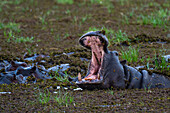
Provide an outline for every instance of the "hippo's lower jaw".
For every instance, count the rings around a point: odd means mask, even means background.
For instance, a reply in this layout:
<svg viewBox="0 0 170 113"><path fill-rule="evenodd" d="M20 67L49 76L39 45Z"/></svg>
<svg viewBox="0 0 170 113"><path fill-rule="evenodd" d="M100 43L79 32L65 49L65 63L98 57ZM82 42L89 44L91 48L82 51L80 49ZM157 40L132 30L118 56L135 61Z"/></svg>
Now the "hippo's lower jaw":
<svg viewBox="0 0 170 113"><path fill-rule="evenodd" d="M96 89L102 89L101 85L102 87L103 85L103 80L95 80L89 81L85 80L87 81L76 81L76 84L83 89L91 90Z"/></svg>

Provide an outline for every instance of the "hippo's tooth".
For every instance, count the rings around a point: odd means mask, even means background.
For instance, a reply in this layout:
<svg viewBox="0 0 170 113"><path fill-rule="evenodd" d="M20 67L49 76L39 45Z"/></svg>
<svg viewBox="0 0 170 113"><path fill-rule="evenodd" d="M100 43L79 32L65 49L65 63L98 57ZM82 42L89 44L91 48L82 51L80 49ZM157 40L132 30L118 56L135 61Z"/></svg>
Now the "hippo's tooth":
<svg viewBox="0 0 170 113"><path fill-rule="evenodd" d="M82 74L78 73L78 81L82 81L81 75Z"/></svg>
<svg viewBox="0 0 170 113"><path fill-rule="evenodd" d="M101 75L97 74L97 79L100 80L100 76Z"/></svg>

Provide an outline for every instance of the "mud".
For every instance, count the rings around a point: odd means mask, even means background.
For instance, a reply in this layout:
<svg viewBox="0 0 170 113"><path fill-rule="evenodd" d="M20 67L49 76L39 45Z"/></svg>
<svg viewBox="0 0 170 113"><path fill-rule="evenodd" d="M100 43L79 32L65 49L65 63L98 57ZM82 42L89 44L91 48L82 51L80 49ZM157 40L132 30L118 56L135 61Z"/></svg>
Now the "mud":
<svg viewBox="0 0 170 113"><path fill-rule="evenodd" d="M150 73L155 72L163 74L168 77L170 77L170 72L166 69L155 69L155 53L158 57L158 61L161 62L160 56L170 55L169 21L165 25L167 26L154 26L151 24L144 25L139 22L139 18L140 14L149 15L153 12L156 12L159 8L170 10L168 5L170 1L162 0L161 1L155 0L128 0L124 2L113 0L109 3L113 6L110 6L108 4L92 3L86 0L85 1L75 0L73 4L60 4L56 2L57 0L48 1L48 0L29 1L19 0L20 2L15 2L9 3L1 2L0 7L0 62L6 61L10 62L15 61L25 62L29 65L35 64L42 65L47 69L54 66L62 64L69 64L70 68L65 70L71 77L76 77L80 71L84 76L87 71L89 61L91 57L91 53L89 50L85 49L79 45L78 40L84 33L88 31L90 27L95 27L101 29L103 27L116 31L121 30L127 34L129 41L118 45L113 42L109 45L109 50L115 50L121 53L121 49L128 50L129 45L135 49L139 48L138 62L128 62L128 65L135 67L140 66L144 66ZM35 83L25 84L20 84L0 85L0 92L12 92L10 93L0 93L0 112L36 112L40 111L45 112L105 112L164 112L168 112L169 108L169 100L170 98L169 89L144 89L118 90L114 89L110 90L101 90L89 91L85 90L81 91L73 91L78 86L75 86L66 81L61 81L55 78L48 80L37 80L36 85ZM60 105L54 98L56 96L53 92L58 92L57 86L61 86L63 94L67 92L74 98L73 102L67 105L63 104ZM50 99L47 103L43 104L39 101L39 92L43 92L47 94L47 88L50 93ZM16 40L21 37L35 37L29 42L17 42ZM18 27L3 27L2 23L6 25L11 22L18 24ZM33 60L25 60L25 58L30 58L33 57ZM37 55L43 55L45 56L35 57ZM28 78L35 80L33 76ZM68 88L68 90L64 90L64 86ZM163 19L168 20L169 16ZM128 19L128 23L125 19L126 16ZM12 36L10 35L10 31L12 31ZM119 60L123 60L121 56ZM147 67L148 61L149 63L149 67ZM155 70L150 70L152 68Z"/></svg>

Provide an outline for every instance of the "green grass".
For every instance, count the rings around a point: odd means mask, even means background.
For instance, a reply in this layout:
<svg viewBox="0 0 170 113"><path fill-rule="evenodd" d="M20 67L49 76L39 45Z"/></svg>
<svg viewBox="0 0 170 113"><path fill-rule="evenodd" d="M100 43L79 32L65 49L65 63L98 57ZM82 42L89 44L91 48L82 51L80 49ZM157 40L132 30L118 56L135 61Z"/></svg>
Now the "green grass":
<svg viewBox="0 0 170 113"><path fill-rule="evenodd" d="M24 2L24 0L1 0L0 3L1 1L0 7L3 6L11 4L16 5L18 5Z"/></svg>
<svg viewBox="0 0 170 113"><path fill-rule="evenodd" d="M50 100L55 100L53 101L57 102L58 105L61 106L59 105L66 106L67 108L68 105L73 103L74 99L74 97L69 94L70 93L63 91L65 90L60 91L62 90L57 91L56 95L52 95L49 91L50 90L45 90L47 91L41 92L39 90L38 99L39 103L44 104L48 103Z"/></svg>
<svg viewBox="0 0 170 113"><path fill-rule="evenodd" d="M40 20L43 25L46 25L47 24L46 19L46 15L41 16L43 17L39 17Z"/></svg>
<svg viewBox="0 0 170 113"><path fill-rule="evenodd" d="M7 23L6 24L4 23L0 23L0 29L9 30L13 31L18 33L21 32L20 28L20 24L12 22Z"/></svg>
<svg viewBox="0 0 170 113"><path fill-rule="evenodd" d="M92 18L92 15L90 14L89 14L85 15L85 16L81 18L82 23L86 23L84 22L86 21L91 18Z"/></svg>
<svg viewBox="0 0 170 113"><path fill-rule="evenodd" d="M22 43L23 41L23 43L28 42L32 43L34 41L34 37L28 38L30 37L19 37L14 39L13 38L14 42L18 43Z"/></svg>
<svg viewBox="0 0 170 113"><path fill-rule="evenodd" d="M155 52L154 65L155 65L155 69L157 69L163 71L164 70L168 70L169 71L170 70L168 66L169 65L165 58L159 55L158 56Z"/></svg>
<svg viewBox="0 0 170 113"><path fill-rule="evenodd" d="M124 32L122 32L122 30L115 31L111 29L108 29L104 27L103 28L104 31L105 29L106 35L108 39L111 44L120 44L122 42L126 41L130 41L128 38L126 33ZM88 31L96 31L103 30L98 28L93 27L90 27Z"/></svg>
<svg viewBox="0 0 170 113"><path fill-rule="evenodd" d="M75 98L68 93L69 92L63 93L62 93L60 89L57 94L54 98L55 100L58 104L59 105L66 106L67 108L68 105L73 103L74 99Z"/></svg>
<svg viewBox="0 0 170 113"><path fill-rule="evenodd" d="M147 63L146 66L149 71L150 68L150 59L151 59L149 55L148 58L146 58Z"/></svg>
<svg viewBox="0 0 170 113"><path fill-rule="evenodd" d="M57 3L62 4L73 4L75 2L72 0L56 0Z"/></svg>
<svg viewBox="0 0 170 113"><path fill-rule="evenodd" d="M114 93L113 89L110 89L109 93L112 95L114 95Z"/></svg>
<svg viewBox="0 0 170 113"><path fill-rule="evenodd" d="M126 59L129 63L133 62L137 62L138 61L139 49L140 48L135 49L137 48L133 48L130 46L126 52L122 47L121 53L123 54L121 55L122 59Z"/></svg>
<svg viewBox="0 0 170 113"><path fill-rule="evenodd" d="M139 21L137 22L143 25L147 25L150 24L154 26L154 27L158 26L162 27L166 27L166 24L168 24L168 16L170 15L170 11L168 9L164 9L160 8L160 9L154 12L153 11L150 15L146 14L148 15L141 14L139 17Z"/></svg>
<svg viewBox="0 0 170 113"><path fill-rule="evenodd" d="M8 38L7 39L7 42L11 42L12 41L16 43L21 43L30 42L30 43L34 42L34 37L29 38L31 37L20 37L16 36L16 34L14 32L10 31L8 32L4 31L4 37ZM39 39L38 41L40 41Z"/></svg>
<svg viewBox="0 0 170 113"><path fill-rule="evenodd" d="M44 93L43 93L39 91L39 95L38 99L41 104L45 104L49 102L51 98L51 93L48 91Z"/></svg>
<svg viewBox="0 0 170 113"><path fill-rule="evenodd" d="M55 73L55 76L58 82L59 81L64 83L68 83L69 82L67 76L68 78L68 75L66 71L65 73L65 77L61 77L63 76L58 75L58 69Z"/></svg>

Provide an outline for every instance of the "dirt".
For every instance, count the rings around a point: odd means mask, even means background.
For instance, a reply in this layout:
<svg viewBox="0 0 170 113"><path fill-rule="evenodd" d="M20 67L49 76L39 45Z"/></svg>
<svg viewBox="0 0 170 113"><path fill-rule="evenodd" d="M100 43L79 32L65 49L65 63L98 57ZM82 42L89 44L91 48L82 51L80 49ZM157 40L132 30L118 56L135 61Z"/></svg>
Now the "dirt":
<svg viewBox="0 0 170 113"><path fill-rule="evenodd" d="M91 52L79 45L78 40L80 36L88 31L90 27L95 27L101 29L103 26L109 29L113 29L115 31L121 30L126 33L130 40L127 45L111 43L108 48L111 50L115 50L121 53L122 47L125 51L128 50L129 45L134 48L139 48L138 62L128 62L128 65L135 67L136 66L143 66L147 69L146 65L149 61L150 68L154 67L155 52L157 56L161 56L170 54L170 41L169 20L166 24L166 26L154 26L151 24L143 25L145 24L138 23L140 14L150 15L151 13L156 11L160 8L166 9L170 9L166 4L169 4L169 1L163 0L160 1L156 0L128 0L121 4L121 2L115 0L111 0L112 7L110 14L107 8L108 4L104 4L92 3L89 1L74 0L74 4L60 4L56 2L58 0L46 0L28 1L20 0L20 3L4 4L0 3L0 23L7 24L11 22L19 24L20 33L12 29L14 37L9 40L5 33L8 33L12 28L0 28L0 62L5 60L10 61L15 60L20 61L24 61L24 54L27 53L26 57L32 56L36 53L37 54L49 55L49 58L39 58L34 61L28 61L27 63L31 64L43 60L47 61L39 63L48 68L56 65L68 63L71 67L66 71L70 76L75 77L80 72L84 75L86 74L90 58L91 58ZM11 92L11 94L0 94L0 112L168 112L170 108L169 99L170 101L170 89L128 89L120 90L114 89L87 91L89 90L77 91L72 91L78 86L70 86L70 83L59 82L55 79L51 79L53 80L39 81L37 83L25 84L20 84L0 85L0 92ZM63 94L67 92L74 98L73 102L66 105L61 105L53 98L57 95L53 92L58 92L57 86L61 86ZM47 88L50 93L50 99L47 103L43 104L39 101L39 91L47 93ZM34 37L33 42L26 42L18 43L14 41L15 37ZM170 77L169 70L156 69L151 71L163 74L167 77ZM124 15L128 15L129 23L125 23ZM129 16L129 13L134 10L133 16ZM86 58L86 60L82 60L79 58ZM66 90L62 89L65 87L69 88ZM120 60L124 60L121 57L120 55Z"/></svg>

